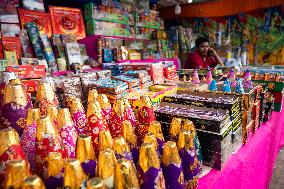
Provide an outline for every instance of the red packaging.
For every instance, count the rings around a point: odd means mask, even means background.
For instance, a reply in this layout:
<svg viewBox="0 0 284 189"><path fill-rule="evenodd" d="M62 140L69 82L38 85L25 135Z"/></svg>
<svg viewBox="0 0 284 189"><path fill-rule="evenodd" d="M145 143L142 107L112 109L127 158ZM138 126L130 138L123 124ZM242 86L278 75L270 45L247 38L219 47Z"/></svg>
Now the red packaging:
<svg viewBox="0 0 284 189"><path fill-rule="evenodd" d="M84 22L81 11L80 9L64 7L49 6L49 10L51 18L52 29L54 34L72 34L76 36L77 36L77 40L80 39L85 38L86 34L85 33L85 27Z"/></svg>
<svg viewBox="0 0 284 189"><path fill-rule="evenodd" d="M281 92L272 92L274 99L274 103L282 103L283 95L283 93Z"/></svg>
<svg viewBox="0 0 284 189"><path fill-rule="evenodd" d="M0 42L0 59L4 59L3 48L2 42Z"/></svg>
<svg viewBox="0 0 284 189"><path fill-rule="evenodd" d="M23 9L19 8L18 10L20 19L21 27L23 29L25 28L25 24L30 22L34 22L38 26L40 34L47 34L50 38L52 33L50 17L48 13L37 11Z"/></svg>
<svg viewBox="0 0 284 189"><path fill-rule="evenodd" d="M46 69L44 65L21 65L17 66L8 66L6 67L6 71L11 72L15 72L18 76L20 79L25 78L36 78L45 77L46 75Z"/></svg>
<svg viewBox="0 0 284 189"><path fill-rule="evenodd" d="M22 48L20 40L20 38L18 37L2 36L2 38L3 52L4 50L7 51L15 51L17 54L17 59L21 59L19 58L22 57Z"/></svg>
<svg viewBox="0 0 284 189"><path fill-rule="evenodd" d="M32 94L36 94L39 82L42 80L39 79L32 79L28 80L21 80L23 85L26 87L28 93Z"/></svg>

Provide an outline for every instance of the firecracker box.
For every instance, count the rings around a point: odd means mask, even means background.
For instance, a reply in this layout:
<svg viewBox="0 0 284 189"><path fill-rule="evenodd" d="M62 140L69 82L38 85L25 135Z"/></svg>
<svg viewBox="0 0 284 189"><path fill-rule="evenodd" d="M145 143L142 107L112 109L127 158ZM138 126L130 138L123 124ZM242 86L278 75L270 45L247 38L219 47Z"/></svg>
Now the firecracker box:
<svg viewBox="0 0 284 189"><path fill-rule="evenodd" d="M15 72L20 79L33 78L38 78L45 77L46 75L46 67L43 65L19 65L17 66L8 66L6 67L6 71L11 72Z"/></svg>
<svg viewBox="0 0 284 189"><path fill-rule="evenodd" d="M40 83L41 79L24 79L22 80L21 80L23 85L26 87L27 91L27 92L31 94L31 96L35 96L37 92L39 81Z"/></svg>

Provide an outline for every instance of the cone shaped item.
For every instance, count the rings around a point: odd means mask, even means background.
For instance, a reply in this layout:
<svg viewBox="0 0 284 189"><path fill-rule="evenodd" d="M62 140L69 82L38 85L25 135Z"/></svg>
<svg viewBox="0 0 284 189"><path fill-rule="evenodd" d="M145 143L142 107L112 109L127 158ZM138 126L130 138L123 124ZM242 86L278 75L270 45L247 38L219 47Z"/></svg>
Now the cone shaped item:
<svg viewBox="0 0 284 189"><path fill-rule="evenodd" d="M71 159L66 162L66 163L64 171L64 187L67 187L71 189L77 189L81 187L84 183L85 179L86 181L87 176L85 175L80 163L79 160Z"/></svg>
<svg viewBox="0 0 284 189"><path fill-rule="evenodd" d="M34 174L36 170L36 165L35 161L36 149L35 151L36 145L36 136L37 120L40 116L40 110L37 108L32 108L34 109L29 109L28 112L26 124L26 126L24 129L23 134L21 138L21 144L25 154L30 164L31 169Z"/></svg>
<svg viewBox="0 0 284 189"><path fill-rule="evenodd" d="M92 140L91 136L84 135L80 135L78 138L77 142L76 151L76 157L81 163L83 169L86 175L90 178L94 177L95 176L96 168L96 164L97 164L95 160L96 160L95 154L93 149Z"/></svg>
<svg viewBox="0 0 284 189"><path fill-rule="evenodd" d="M179 134L181 131L182 123L182 119L180 118L173 118L171 123L169 132L170 136L170 139L173 141L177 141L178 139Z"/></svg>
<svg viewBox="0 0 284 189"><path fill-rule="evenodd" d="M198 175L200 171L200 165L197 158L196 151L194 145L194 138L189 131L184 131L179 135L178 146L179 154L182 161L182 165L184 173L184 175L185 185L190 188L197 188Z"/></svg>
<svg viewBox="0 0 284 189"><path fill-rule="evenodd" d="M83 134L87 134L88 133L88 129L86 125L87 123L87 119L86 114L81 101L79 98L72 97L71 99L71 96L68 100L68 105L70 108L70 112L74 122L77 132L79 135Z"/></svg>
<svg viewBox="0 0 284 189"><path fill-rule="evenodd" d="M28 177L21 183L20 188L23 189L44 189L46 188L43 182L40 177L36 175L33 175Z"/></svg>
<svg viewBox="0 0 284 189"><path fill-rule="evenodd" d="M113 140L111 135L109 131L103 131L105 132L100 132L99 135L99 151L105 150L105 149L109 148L113 148Z"/></svg>
<svg viewBox="0 0 284 189"><path fill-rule="evenodd" d="M133 161L132 155L129 148L128 144L127 144L122 136L121 136L114 138L114 142L113 149L114 151L117 159L123 159L121 158L131 161Z"/></svg>
<svg viewBox="0 0 284 189"><path fill-rule="evenodd" d="M29 102L26 90L24 86L20 84L8 84L5 88L2 106L1 117L2 124L2 128L6 128L11 127L15 129L19 134L19 136L21 136L23 132L23 130L26 125L26 120L28 109L32 107L31 103Z"/></svg>
<svg viewBox="0 0 284 189"><path fill-rule="evenodd" d="M165 182L162 170L160 167L160 163L156 149L154 143L143 143L140 149L139 161L138 166L138 171L142 180L141 188L144 189L153 188L151 189L157 188L161 189L165 189Z"/></svg>
<svg viewBox="0 0 284 189"><path fill-rule="evenodd" d="M134 128L135 130L137 123L137 122L133 109L132 109L130 104L129 103L129 102L127 98L123 98L123 100L125 107L125 115L127 120L129 120Z"/></svg>
<svg viewBox="0 0 284 189"><path fill-rule="evenodd" d="M107 94L99 94L98 99L99 102L102 109L102 113L106 120L109 120L110 118L110 116L112 112L112 108L107 96L105 95Z"/></svg>
<svg viewBox="0 0 284 189"><path fill-rule="evenodd" d="M11 160L7 166L6 173L6 178L3 183L2 186L2 188L19 188L19 187L21 183L26 177L30 175L29 170L29 168L27 162L23 160Z"/></svg>
<svg viewBox="0 0 284 189"><path fill-rule="evenodd" d="M102 180L100 178L96 177L91 179L87 182L87 189L108 189L104 184Z"/></svg>
<svg viewBox="0 0 284 189"><path fill-rule="evenodd" d="M56 106L47 106L46 111L47 109L47 114L53 122L56 128L58 127L58 116L59 118L58 114L58 110Z"/></svg>
<svg viewBox="0 0 284 189"><path fill-rule="evenodd" d="M98 139L99 133L104 131L108 130L108 127L105 119L102 115L101 108L99 102L90 102L88 105L87 114L87 118L88 122L87 123L89 132L92 137L93 146L95 151L98 153Z"/></svg>
<svg viewBox="0 0 284 189"><path fill-rule="evenodd" d="M98 99L98 91L95 89L90 89L88 93L88 103L97 101Z"/></svg>
<svg viewBox="0 0 284 189"><path fill-rule="evenodd" d="M47 107L50 106L56 106L56 108L59 104L58 100L56 96L52 86L51 83L43 82L42 82L38 85L38 89L36 97L36 103L40 109L42 114L46 114L47 112Z"/></svg>
<svg viewBox="0 0 284 189"><path fill-rule="evenodd" d="M50 152L52 153L48 154L47 161L47 170L44 174L45 182L45 184L48 189L51 188L58 188L63 186L63 176L64 161L62 157L61 153L55 152Z"/></svg>
<svg viewBox="0 0 284 189"><path fill-rule="evenodd" d="M113 110L109 120L108 121L109 129L113 138L114 138L121 135L121 130L122 124L125 119L125 106L123 101L121 100L117 100L114 102L113 109Z"/></svg>
<svg viewBox="0 0 284 189"><path fill-rule="evenodd" d="M0 130L0 163L3 170L5 170L6 167L8 163L12 160L25 160L25 156L21 146L20 144L19 137L19 136L15 129L9 128L7 129Z"/></svg>
<svg viewBox="0 0 284 189"><path fill-rule="evenodd" d="M59 109L58 114L58 126L61 137L69 158L75 158L75 154L77 137L77 132L76 130L72 119L68 108L62 108L64 109Z"/></svg>
<svg viewBox="0 0 284 189"><path fill-rule="evenodd" d="M150 124L150 125L148 129L148 132L153 134L156 137L158 145L159 154L162 154L163 153L163 149L165 142L160 122L156 121L155 121L151 123Z"/></svg>
<svg viewBox="0 0 284 189"><path fill-rule="evenodd" d="M181 160L178 153L177 147L175 142L169 141L165 143L165 145L162 159L164 176L165 176L166 188L171 189L183 189L184 187L184 177L182 167Z"/></svg>
<svg viewBox="0 0 284 189"><path fill-rule="evenodd" d="M102 179L105 185L111 188L113 187L114 181L114 174L115 168L117 161L114 152L110 149L108 147L108 149L100 151L100 153L98 158L97 173L96 175Z"/></svg>
<svg viewBox="0 0 284 189"><path fill-rule="evenodd" d="M119 159L115 167L114 186L115 189L126 189L124 188L138 189L140 188L137 176L137 174L136 170L133 166L131 162L123 159Z"/></svg>

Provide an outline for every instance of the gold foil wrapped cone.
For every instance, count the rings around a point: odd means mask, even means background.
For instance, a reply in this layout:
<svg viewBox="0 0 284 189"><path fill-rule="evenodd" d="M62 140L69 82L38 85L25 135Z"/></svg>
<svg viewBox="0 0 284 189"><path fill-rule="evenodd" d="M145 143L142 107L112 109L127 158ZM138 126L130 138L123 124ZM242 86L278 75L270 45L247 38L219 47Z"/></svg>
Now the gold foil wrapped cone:
<svg viewBox="0 0 284 189"><path fill-rule="evenodd" d="M118 154L124 154L126 152L130 152L130 150L127 144L122 136L118 136L120 137L116 137L114 140L113 150Z"/></svg>
<svg viewBox="0 0 284 189"><path fill-rule="evenodd" d="M117 100L114 102L113 109L113 110L120 116L124 114L125 110L125 106L123 101L121 100Z"/></svg>
<svg viewBox="0 0 284 189"><path fill-rule="evenodd" d="M76 151L76 157L81 163L87 160L94 160L96 159L95 154L93 150L93 148L91 136L84 135L80 135L78 138L77 142Z"/></svg>
<svg viewBox="0 0 284 189"><path fill-rule="evenodd" d="M182 123L182 119L180 118L173 118L171 123L169 132L171 137L177 137L181 131Z"/></svg>
<svg viewBox="0 0 284 189"><path fill-rule="evenodd" d="M169 141L165 143L162 159L163 165L166 166L170 166L168 165L173 164L180 165L181 164L181 160L179 156L177 147L176 143L172 141Z"/></svg>
<svg viewBox="0 0 284 189"><path fill-rule="evenodd" d="M98 91L95 89L90 89L88 93L88 103L97 101L98 99Z"/></svg>
<svg viewBox="0 0 284 189"><path fill-rule="evenodd" d="M54 125L49 116L41 116L37 121L37 129L36 136L38 141L41 141L42 140L42 136L45 134L57 135L58 133L58 132L54 126Z"/></svg>
<svg viewBox="0 0 284 189"><path fill-rule="evenodd" d="M111 105L106 94L99 94L98 96L98 100L100 104L101 108L106 109L112 108L111 107Z"/></svg>
<svg viewBox="0 0 284 189"><path fill-rule="evenodd" d="M160 168L160 161L155 147L153 143L143 143L141 146L140 150L139 159L139 165L142 169L144 173L148 171L151 167L158 169Z"/></svg>
<svg viewBox="0 0 284 189"><path fill-rule="evenodd" d="M115 164L116 166L117 161L114 153L113 150L112 150L108 148L109 149L107 149L100 151L98 159L97 170L96 169L97 174L96 175L100 177L100 178L104 180L105 179L110 178L108 177L114 176Z"/></svg>
<svg viewBox="0 0 284 189"><path fill-rule="evenodd" d="M106 150L104 149L111 148L112 150L113 146L113 140L111 135L109 131L102 131L104 132L100 132L99 135L99 149L100 151L102 150Z"/></svg>
<svg viewBox="0 0 284 189"><path fill-rule="evenodd" d="M7 166L6 171L6 177L2 185L2 188L19 188L21 183L26 177L30 175L29 171L29 167L26 161L24 160L11 160Z"/></svg>
<svg viewBox="0 0 284 189"><path fill-rule="evenodd" d="M142 105L142 106L146 106L147 107L152 108L152 102L150 97L148 96L142 96L141 99L142 103L141 101Z"/></svg>
<svg viewBox="0 0 284 189"><path fill-rule="evenodd" d="M155 135L151 133L147 133L144 138L144 143L153 143L156 150L158 147L158 143L156 138Z"/></svg>
<svg viewBox="0 0 284 189"><path fill-rule="evenodd" d="M11 79L10 81L9 79L9 84L15 85L16 84L22 84L21 80L19 79Z"/></svg>
<svg viewBox="0 0 284 189"><path fill-rule="evenodd" d="M183 149L181 148L190 149L192 147L194 147L193 138L193 137L190 131L184 131L180 133L178 140L178 150Z"/></svg>
<svg viewBox="0 0 284 189"><path fill-rule="evenodd" d="M184 122L182 126L182 130L185 131L183 130L188 131L190 131L194 137L196 133L195 127L192 121L188 120L184 120Z"/></svg>
<svg viewBox="0 0 284 189"><path fill-rule="evenodd" d="M36 100L39 102L45 100L49 101L50 102L54 101L55 97L55 93L51 84L52 83L42 82L38 85L38 90L36 96Z"/></svg>
<svg viewBox="0 0 284 189"><path fill-rule="evenodd" d="M123 101L126 108L131 108L131 106L127 98L123 98Z"/></svg>
<svg viewBox="0 0 284 189"><path fill-rule="evenodd" d="M69 110L68 108L61 108L63 109L59 109L58 112L58 128L61 128L65 126L71 126L73 125L73 121Z"/></svg>
<svg viewBox="0 0 284 189"><path fill-rule="evenodd" d="M87 117L89 117L93 115L96 115L97 118L102 119L101 107L100 106L99 102L95 101L97 102L92 102L88 103L87 113Z"/></svg>
<svg viewBox="0 0 284 189"><path fill-rule="evenodd" d="M19 136L15 129L9 128L6 129L4 129L0 130L0 156L1 156L13 145L20 145Z"/></svg>
<svg viewBox="0 0 284 189"><path fill-rule="evenodd" d="M48 168L47 173L47 177L53 176L54 177L58 175L62 170L64 166L64 161L62 157L61 153L56 152L52 152L48 155L47 160L48 163L47 170Z"/></svg>
<svg viewBox="0 0 284 189"><path fill-rule="evenodd" d="M40 117L40 110L37 108L30 108L28 111L27 117L27 121L26 121L28 126L32 125L35 121L36 124L38 118Z"/></svg>
<svg viewBox="0 0 284 189"><path fill-rule="evenodd" d="M45 189L45 186L42 180L39 176L35 175L33 175L28 177L21 183L20 188L21 189Z"/></svg>
<svg viewBox="0 0 284 189"><path fill-rule="evenodd" d="M123 121L122 128L122 135L126 142L132 147L136 147L137 143L137 138L134 131L133 132L133 128L132 125L130 121Z"/></svg>
<svg viewBox="0 0 284 189"><path fill-rule="evenodd" d="M26 90L24 86L20 84L8 84L5 88L3 100L3 105L11 103L14 103L21 106L26 106L28 102L28 98Z"/></svg>
<svg viewBox="0 0 284 189"><path fill-rule="evenodd" d="M91 179L87 182L87 189L108 189L104 184L102 180L100 178L96 177Z"/></svg>
<svg viewBox="0 0 284 189"><path fill-rule="evenodd" d="M156 137L157 138L163 141L164 140L164 136L163 135L161 126L160 122L156 121L155 121L151 123L148 129L148 133L151 133L155 135Z"/></svg>
<svg viewBox="0 0 284 189"><path fill-rule="evenodd" d="M67 187L71 189L79 189L82 184L87 178L87 177L84 172L81 166L81 164L79 160L71 159L66 162L64 173L64 187Z"/></svg>
<svg viewBox="0 0 284 189"><path fill-rule="evenodd" d="M67 103L69 105L71 114L72 114L78 111L84 111L84 108L80 99L75 97L70 97Z"/></svg>
<svg viewBox="0 0 284 189"><path fill-rule="evenodd" d="M114 189L139 189L139 183L138 181L136 169L133 167L132 163L126 160L120 159L117 163L115 169L114 185Z"/></svg>
<svg viewBox="0 0 284 189"><path fill-rule="evenodd" d="M46 110L47 114L50 118L52 121L57 122L58 120L58 110L56 106L48 106Z"/></svg>

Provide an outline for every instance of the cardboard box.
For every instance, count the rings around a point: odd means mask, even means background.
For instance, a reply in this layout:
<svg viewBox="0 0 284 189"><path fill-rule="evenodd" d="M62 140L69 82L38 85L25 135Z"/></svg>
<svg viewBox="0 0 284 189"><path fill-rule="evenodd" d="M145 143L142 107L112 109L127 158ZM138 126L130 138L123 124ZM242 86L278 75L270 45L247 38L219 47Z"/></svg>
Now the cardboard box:
<svg viewBox="0 0 284 189"><path fill-rule="evenodd" d="M45 77L46 75L46 67L43 65L21 65L17 66L8 66L6 67L6 71L11 72L15 72L18 76L20 79L29 78L38 78Z"/></svg>
<svg viewBox="0 0 284 189"><path fill-rule="evenodd" d="M36 95L37 91L38 87L37 89L39 82L42 80L40 79L30 79L28 80L25 79L21 80L23 85L26 87L28 94L29 92L32 96Z"/></svg>

